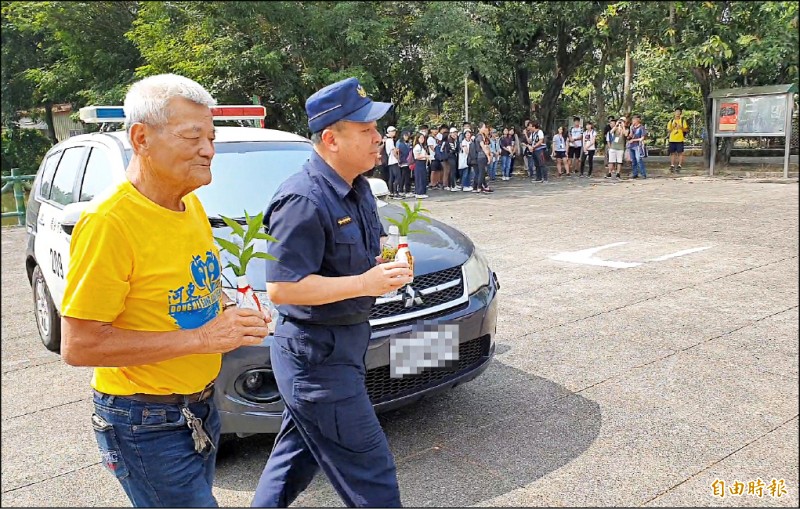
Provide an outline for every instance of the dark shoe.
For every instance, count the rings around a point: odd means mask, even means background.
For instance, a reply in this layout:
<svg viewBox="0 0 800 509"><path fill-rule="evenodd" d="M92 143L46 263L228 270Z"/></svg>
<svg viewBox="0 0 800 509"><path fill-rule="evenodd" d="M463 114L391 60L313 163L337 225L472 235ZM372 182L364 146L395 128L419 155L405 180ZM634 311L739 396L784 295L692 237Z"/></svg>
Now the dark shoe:
<svg viewBox="0 0 800 509"><path fill-rule="evenodd" d="M638 179L639 177L638 175L634 175L633 177L632 175L632 179Z"/></svg>
<svg viewBox="0 0 800 509"><path fill-rule="evenodd" d="M676 171L676 173L678 173L682 170L682 166L680 165L678 165Z"/></svg>
<svg viewBox="0 0 800 509"><path fill-rule="evenodd" d="M616 177L619 181L620 178L621 180L620 173L616 173Z"/></svg>
<svg viewBox="0 0 800 509"><path fill-rule="evenodd" d="M611 178L611 173L606 173L608 174L604 177L607 178Z"/></svg>
<svg viewBox="0 0 800 509"><path fill-rule="evenodd" d="M673 165L670 165L669 171L670 173L674 173L675 169Z"/></svg>

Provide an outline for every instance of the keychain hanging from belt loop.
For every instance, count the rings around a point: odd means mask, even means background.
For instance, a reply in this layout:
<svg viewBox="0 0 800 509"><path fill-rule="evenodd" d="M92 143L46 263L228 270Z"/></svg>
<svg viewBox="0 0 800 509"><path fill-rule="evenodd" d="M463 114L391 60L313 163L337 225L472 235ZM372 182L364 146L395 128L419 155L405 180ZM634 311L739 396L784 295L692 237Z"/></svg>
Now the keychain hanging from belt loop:
<svg viewBox="0 0 800 509"><path fill-rule="evenodd" d="M203 420L195 416L187 406L188 402L184 402L186 403L180 407L180 410L186 419L188 428L192 431L192 436L196 452L201 454L210 448L212 450L216 448L213 442L203 428Z"/></svg>

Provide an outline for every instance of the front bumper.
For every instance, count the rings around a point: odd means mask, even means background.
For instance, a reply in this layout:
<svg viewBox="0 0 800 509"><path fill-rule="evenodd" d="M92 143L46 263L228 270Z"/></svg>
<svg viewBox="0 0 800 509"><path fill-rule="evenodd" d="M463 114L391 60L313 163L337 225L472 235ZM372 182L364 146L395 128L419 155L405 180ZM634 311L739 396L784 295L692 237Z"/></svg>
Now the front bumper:
<svg viewBox="0 0 800 509"><path fill-rule="evenodd" d="M469 297L468 301L458 307L425 319L425 323L458 325L460 359L457 366L447 369L427 370L415 376L393 379L389 377L389 357L390 341L393 336L410 333L414 325L383 328L373 332L365 359L367 371L366 385L376 412L388 411L413 403L425 397L437 394L474 379L486 370L495 352L494 340L497 318L497 304L496 297L498 286L496 276L492 274L490 284ZM234 433L241 435L260 433L277 433L280 427L284 405L271 378L269 349L272 341L271 335L259 346L242 347L224 355L221 370L217 379L215 397L220 414L223 434ZM260 401L253 401L243 395L243 379L245 374L260 369L267 384Z"/></svg>

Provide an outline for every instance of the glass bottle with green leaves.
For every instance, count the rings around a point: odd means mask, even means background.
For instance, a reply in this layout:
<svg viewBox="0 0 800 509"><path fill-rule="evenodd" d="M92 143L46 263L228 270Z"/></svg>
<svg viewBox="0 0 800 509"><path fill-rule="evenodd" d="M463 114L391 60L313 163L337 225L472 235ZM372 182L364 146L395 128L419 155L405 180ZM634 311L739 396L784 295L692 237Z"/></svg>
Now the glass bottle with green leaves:
<svg viewBox="0 0 800 509"><path fill-rule="evenodd" d="M422 215L422 212L429 212L429 210L422 207L421 201L417 199L413 209L405 202L400 202L404 209L402 216L399 220L391 218L387 219L390 223L397 226L399 231L399 241L394 261L407 261L412 272L412 282L413 280L414 258L408 246L408 235L411 233L426 233L421 230L410 230L412 224L419 220L430 223L430 218Z"/></svg>
<svg viewBox="0 0 800 509"><path fill-rule="evenodd" d="M251 217L245 210L246 228L235 220L224 216L220 216L225 223L232 229L232 237L239 241L235 241L217 237L213 237L222 249L234 257L235 261L231 261L225 266L231 268L237 278L237 294L236 303L238 307L262 310L261 304L250 286L246 274L248 265L253 258L276 261L275 257L265 252L255 250L255 240L262 240L268 242L280 242L262 230L263 212Z"/></svg>

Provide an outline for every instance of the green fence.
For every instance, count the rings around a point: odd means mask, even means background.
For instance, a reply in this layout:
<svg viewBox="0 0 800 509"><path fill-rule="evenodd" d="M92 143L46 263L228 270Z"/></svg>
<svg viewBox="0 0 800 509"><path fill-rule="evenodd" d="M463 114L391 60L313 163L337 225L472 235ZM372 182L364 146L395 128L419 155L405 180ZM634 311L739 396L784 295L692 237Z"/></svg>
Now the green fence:
<svg viewBox="0 0 800 509"><path fill-rule="evenodd" d="M15 204L15 211L11 212L2 212L2 218L13 217L17 217L17 225L24 225L26 212L25 191L30 191L31 187L31 182L35 177L35 175L18 175L19 168L11 168L11 176L2 176L2 192L3 194L12 190Z"/></svg>

